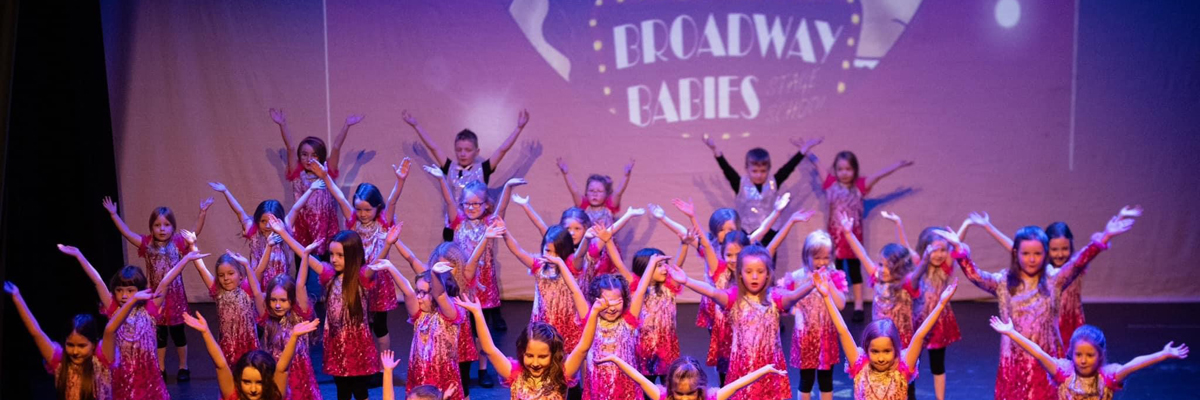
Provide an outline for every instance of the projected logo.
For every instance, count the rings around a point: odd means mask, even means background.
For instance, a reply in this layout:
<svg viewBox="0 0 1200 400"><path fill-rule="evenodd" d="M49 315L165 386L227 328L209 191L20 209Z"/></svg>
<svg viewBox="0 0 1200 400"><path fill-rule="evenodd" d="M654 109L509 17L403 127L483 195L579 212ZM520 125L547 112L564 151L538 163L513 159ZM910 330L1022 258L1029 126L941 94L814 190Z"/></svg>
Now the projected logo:
<svg viewBox="0 0 1200 400"><path fill-rule="evenodd" d="M669 1L639 0L598 0L563 2L544 0L514 0L508 11L531 45L557 75L616 115L639 127L681 126L689 122L735 121L773 123L799 120L821 110L834 98L853 90L860 77L878 67L916 12L922 0Z"/></svg>

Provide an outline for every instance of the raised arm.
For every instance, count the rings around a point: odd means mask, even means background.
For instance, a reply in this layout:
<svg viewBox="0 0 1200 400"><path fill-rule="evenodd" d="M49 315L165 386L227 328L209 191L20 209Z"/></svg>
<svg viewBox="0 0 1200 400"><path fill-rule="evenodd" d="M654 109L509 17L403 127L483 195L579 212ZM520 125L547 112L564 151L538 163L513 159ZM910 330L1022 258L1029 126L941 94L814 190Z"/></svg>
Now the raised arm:
<svg viewBox="0 0 1200 400"><path fill-rule="evenodd" d="M327 159L327 164L332 165L334 169L337 169L340 161L340 151L343 146L348 134L350 127L362 121L365 116L360 114L358 115L350 115L345 119L345 123L331 144Z"/></svg>
<svg viewBox="0 0 1200 400"><path fill-rule="evenodd" d="M627 282L632 282L634 276L622 259L621 255L613 240L613 230L610 228L607 229L599 226L594 226L588 229L592 231L594 236L604 244L605 248L608 252L609 260Z"/></svg>
<svg viewBox="0 0 1200 400"><path fill-rule="evenodd" d="M385 272L390 274L393 278L394 283L396 288L400 289L404 302L405 307L410 316L416 316L420 311L417 295L413 286L409 280L399 273L398 269L393 266L384 266L388 268Z"/></svg>
<svg viewBox="0 0 1200 400"><path fill-rule="evenodd" d="M486 229L484 239L479 241L471 254L466 264L462 266L463 270L463 276L468 282L474 281L478 271L479 262L485 253L489 244L494 239L501 239L507 232L506 228L499 220L495 221Z"/></svg>
<svg viewBox="0 0 1200 400"><path fill-rule="evenodd" d="M314 161L316 168L312 168L315 172L325 183L326 188L339 205L344 217L348 220L354 220L354 211L353 207L333 180L332 176L328 173L328 163L324 164L320 163Z"/></svg>
<svg viewBox="0 0 1200 400"><path fill-rule="evenodd" d="M113 361L117 360L116 347L117 342L116 335L116 331L126 320L133 307L144 301L151 300L155 295L151 290L148 289L135 293L132 300L128 301L117 310L106 325L103 332L101 347L97 350L104 356L106 360Z"/></svg>
<svg viewBox="0 0 1200 400"><path fill-rule="evenodd" d="M801 281L794 282L786 287L772 289L779 292L780 302L783 309L790 309L802 298L812 293L813 290L817 288L817 279L821 279L828 278L823 274L818 273L809 275L812 278ZM834 302L835 307L839 310L845 307L845 294L830 281L831 289L827 296ZM843 282L839 284L844 288L846 284Z"/></svg>
<svg viewBox="0 0 1200 400"><path fill-rule="evenodd" d="M901 219L897 214L886 211L881 211L881 216L885 219L892 221L895 225L898 243L905 247L912 254L914 258L917 256L916 252L908 240L904 232L904 227Z"/></svg>
<svg viewBox="0 0 1200 400"><path fill-rule="evenodd" d="M298 198L290 209L285 218L286 226L294 226L295 219L298 213L304 206L314 191L321 191L326 190L324 180L318 179L312 182L307 190Z"/></svg>
<svg viewBox="0 0 1200 400"><path fill-rule="evenodd" d="M505 217L505 214L511 198L512 187L528 184L526 180L522 178L512 178L505 183L499 198L500 202L496 208L493 215L496 217L501 218Z"/></svg>
<svg viewBox="0 0 1200 400"><path fill-rule="evenodd" d="M426 172L437 179L442 194L446 209L446 214L449 220L453 220L458 210L458 206L454 198L444 174L438 166L434 165L429 165L422 167Z"/></svg>
<svg viewBox="0 0 1200 400"><path fill-rule="evenodd" d="M643 389L645 396L651 399L658 399L662 398L662 394L658 386L643 375L635 368L617 356L611 354L597 361L597 363L612 362L631 379L637 383ZM696 388L703 391L706 388Z"/></svg>
<svg viewBox="0 0 1200 400"><path fill-rule="evenodd" d="M301 263L297 271L296 288L305 288L307 283L309 267L311 263L315 262L319 263L316 258L311 256L311 252L316 250L323 242L322 240L317 240L304 248L298 254L301 259ZM295 294L296 298L297 306L301 309L311 312L313 310L310 306L307 290L297 290Z"/></svg>
<svg viewBox="0 0 1200 400"><path fill-rule="evenodd" d="M637 208L629 207L625 213L615 222L610 229L614 233L619 231L634 217L643 215L647 212L642 208Z"/></svg>
<svg viewBox="0 0 1200 400"><path fill-rule="evenodd" d="M1142 211L1140 206L1132 208L1127 206L1122 209L1120 213L1109 220L1103 232L1093 236L1094 241L1076 254L1053 276L1053 283L1060 288L1064 288L1085 271L1090 262L1102 251L1107 249L1112 238L1129 231L1135 222L1134 218L1141 215Z"/></svg>
<svg viewBox="0 0 1200 400"><path fill-rule="evenodd" d="M396 207L399 198L402 192L411 167L411 161L408 157L404 157L399 166L393 165L392 167L396 177L396 181L392 190L387 200L387 221L395 221Z"/></svg>
<svg viewBox="0 0 1200 400"><path fill-rule="evenodd" d="M862 263L863 267L865 267L868 275L874 277L879 267L871 258L861 243L853 233L853 224L854 220L843 212L839 216L839 222L843 228L842 232L845 239L851 246L854 253Z"/></svg>
<svg viewBox="0 0 1200 400"><path fill-rule="evenodd" d="M20 293L18 287L11 282L5 282L4 287L5 292L10 296L15 307L21 319L27 330L33 338L38 351L47 362L51 361L56 351L61 352L61 347L50 339L48 335L41 329L39 324L36 319L32 314ZM61 362L69 362L66 359Z"/></svg>
<svg viewBox="0 0 1200 400"><path fill-rule="evenodd" d="M485 318L484 318L480 304L477 299L470 299L464 294L456 298L456 303L461 307L469 311L474 319L476 332L480 342L481 350L487 355L488 359L496 370L497 374L503 379L510 378L513 366L509 358L502 353L493 340Z"/></svg>
<svg viewBox="0 0 1200 400"><path fill-rule="evenodd" d="M281 135L283 140L286 152L286 164L287 166L286 175L297 169L298 158L296 152L298 147L294 145L287 123L286 115L282 109L271 108L269 111L273 121L279 126Z"/></svg>
<svg viewBox="0 0 1200 400"><path fill-rule="evenodd" d="M641 310L644 304L644 299L646 291L653 279L654 271L658 268L669 268L664 265L659 267L659 262L669 260L668 256L656 255L651 257L638 282L638 286L634 289L629 308L630 315L640 318L641 314Z"/></svg>
<svg viewBox="0 0 1200 400"><path fill-rule="evenodd" d="M1013 328L1012 320L1004 321L993 315L990 320L991 327L999 333L1007 336L1035 358L1044 367L1047 372L1052 374L1057 371L1057 359L1047 353L1037 344L1030 340Z"/></svg>
<svg viewBox="0 0 1200 400"><path fill-rule="evenodd" d="M668 267L668 271L670 278L692 290L699 294L710 298L723 307L728 308L736 299L731 298L728 292L716 288L708 282L689 278L681 268L675 267Z"/></svg>
<svg viewBox="0 0 1200 400"><path fill-rule="evenodd" d="M450 273L452 269L450 264L446 262L440 262L431 267L432 272L430 276L430 294L443 317L448 320L453 321L458 320L458 309L454 304L452 300L447 294L439 275L443 274ZM391 263L386 260L380 260L380 263L385 263L391 267ZM395 271L394 265L389 270Z"/></svg>
<svg viewBox="0 0 1200 400"><path fill-rule="evenodd" d="M512 202L521 206L527 216L538 230L540 235L545 235L548 228L546 224L538 214L529 203L530 198L528 196L522 197L514 193L511 197Z"/></svg>
<svg viewBox="0 0 1200 400"><path fill-rule="evenodd" d="M202 258L209 256L209 254L201 254L197 251L192 251L185 255L165 274L158 287L154 288L155 298L152 300L156 306L161 306L165 300L164 295L174 279L182 272L184 266L188 263L193 261L197 264L198 268L204 268Z"/></svg>
<svg viewBox="0 0 1200 400"><path fill-rule="evenodd" d="M556 158L556 163L562 175L570 195L572 203L570 204L573 206L578 205L582 197L578 188L579 186L570 175L568 166L566 162L562 157Z"/></svg>
<svg viewBox="0 0 1200 400"><path fill-rule="evenodd" d="M757 229L751 233L750 238L751 242L754 243L760 242L765 235L770 231L771 227L775 224L779 217L781 212L785 209L790 202L791 194L790 192L785 192L775 200L774 207Z"/></svg>
<svg viewBox="0 0 1200 400"><path fill-rule="evenodd" d="M211 196L201 201L199 206L199 210L197 215L197 219L193 231L198 235L202 231L206 220L208 208L210 207L214 200Z"/></svg>
<svg viewBox="0 0 1200 400"><path fill-rule="evenodd" d="M400 360L395 358L395 353L391 350L382 350L380 354L383 378L382 383L382 400L395 400L395 390L393 380L393 372L395 368L400 362Z"/></svg>
<svg viewBox="0 0 1200 400"><path fill-rule="evenodd" d="M107 309L111 306L112 298L111 293L103 280L95 269L77 247L67 246L59 244L57 246L60 252L74 257L78 262L86 274L93 284L103 308Z"/></svg>
<svg viewBox="0 0 1200 400"><path fill-rule="evenodd" d="M588 312L588 306L587 301L581 289L578 285L576 280L564 261L558 257L546 257L545 260L554 264L558 268L559 278L564 280L571 292L573 302L576 308L578 318L583 318L587 316Z"/></svg>
<svg viewBox="0 0 1200 400"><path fill-rule="evenodd" d="M966 233L969 226L976 225L984 228L997 243L1007 251L1012 251L1013 247L1013 241L1005 235L991 223L988 213L976 213L972 212L964 222L958 233L961 240L965 240Z"/></svg>
<svg viewBox="0 0 1200 400"><path fill-rule="evenodd" d="M825 305L837 331L840 342L847 359L852 363L859 358L859 353L860 349L857 345L851 333L849 332L841 313L834 301L832 294L838 292L831 284L823 280L818 273L817 275L813 275L816 289L822 297Z"/></svg>
<svg viewBox="0 0 1200 400"><path fill-rule="evenodd" d="M917 329L912 338L908 347L904 349L902 355L906 364L910 366L915 366L923 348L925 339L928 333L937 322L946 305L952 297L957 287L957 278L955 278L943 291L936 306Z"/></svg>
<svg viewBox="0 0 1200 400"><path fill-rule="evenodd" d="M772 256L776 255L779 248L785 241L790 232L796 223L807 222L815 214L815 210L808 210L802 209L795 212L791 215L786 223L782 226L782 230L777 234L767 246L767 249Z"/></svg>
<svg viewBox="0 0 1200 400"><path fill-rule="evenodd" d="M126 240L135 245L140 245L142 240L140 235L133 231L123 220L117 213L117 206L110 197L103 197L102 203L103 207L107 210L113 223Z"/></svg>
<svg viewBox="0 0 1200 400"><path fill-rule="evenodd" d="M410 265L415 273L418 274L422 273L429 268L428 266L416 256L408 246L401 240L397 240L394 244L394 246L400 254Z"/></svg>
<svg viewBox="0 0 1200 400"><path fill-rule="evenodd" d="M686 236L688 228L668 217L662 207L656 204L651 203L647 205L648 211L653 218L661 222L665 225L673 232L682 239Z"/></svg>
<svg viewBox="0 0 1200 400"><path fill-rule="evenodd" d="M255 301L256 310L261 313L267 310L267 303L259 279L262 275L270 261L270 257L273 240L269 240L265 251L259 261L259 265L254 269L254 273L247 279L248 285L250 287L252 297ZM246 270L250 270L249 260L239 254L226 249L226 254L233 258L239 263L243 265ZM202 265L202 263L198 263L195 265ZM199 249L193 249L194 252ZM207 272L206 268L202 269Z"/></svg>
<svg viewBox="0 0 1200 400"><path fill-rule="evenodd" d="M720 388L717 393L717 400L726 400L733 396L737 391L753 383L765 375L770 374L775 374L783 376L787 376L787 371L778 369L774 364L767 364L752 372Z"/></svg>
<svg viewBox="0 0 1200 400"><path fill-rule="evenodd" d="M212 273L207 269L203 263L193 263L197 270L198 275L200 276L206 289L212 287L214 280ZM193 232L185 230L181 230L181 235L184 239L190 252L198 252L199 250L196 245L197 235ZM227 250L227 254L236 258L240 257L231 251ZM269 244L264 254L270 254L270 247ZM247 266L244 262L242 266ZM265 309L260 307L260 311ZM244 258L238 261L241 262ZM262 257L265 259L268 257Z"/></svg>
<svg viewBox="0 0 1200 400"><path fill-rule="evenodd" d="M294 357L298 341L303 336L316 330L320 322L319 318L313 320L299 323L294 326L290 336L276 363L275 372L273 378L276 387L283 393L288 393L288 379L291 363Z"/></svg>
<svg viewBox="0 0 1200 400"><path fill-rule="evenodd" d="M913 161L901 160L877 172L866 179L866 187L868 191L881 179L890 175L899 169L913 165Z"/></svg>
<svg viewBox="0 0 1200 400"><path fill-rule="evenodd" d="M184 312L183 317L185 324L200 332L202 336L206 349L214 364L219 390L220 388L222 398L229 398L236 395L236 388L234 379L231 371L220 348L209 329L207 322L197 310L194 317Z"/></svg>
<svg viewBox="0 0 1200 400"><path fill-rule="evenodd" d="M628 164L624 168L624 176L611 197L613 206L619 209L621 205L621 200L628 186L631 177L631 173L635 164L635 160L631 158Z"/></svg>
<svg viewBox="0 0 1200 400"><path fill-rule="evenodd" d="M237 200L231 190L228 189L227 186L220 182L208 182L209 186L214 190L223 194L228 204L236 216L238 217L240 226L242 226L242 232L245 232L254 226L255 221L245 212L243 208Z"/></svg>
<svg viewBox="0 0 1200 400"><path fill-rule="evenodd" d="M957 260L967 279L981 289L995 296L1005 280L1001 273L992 273L985 271L980 271L976 266L970 256L970 250L968 246L960 241L956 233L947 231L937 230L934 232L945 238L953 248L952 257ZM925 258L929 257L934 246L929 246L923 256Z"/></svg>
<svg viewBox="0 0 1200 400"><path fill-rule="evenodd" d="M496 168L507 153L515 144L521 132L522 132L529 120L529 114L527 110L523 110L518 113L518 120L515 128L506 139L495 151L490 158L492 169Z"/></svg>
<svg viewBox="0 0 1200 400"><path fill-rule="evenodd" d="M415 118L406 109L402 113L402 117L406 123L412 127L417 134L420 140L430 152L438 164L448 159L448 158L433 141L430 136L422 127Z"/></svg>
<svg viewBox="0 0 1200 400"><path fill-rule="evenodd" d="M1178 346L1173 346L1173 342L1168 342L1161 351L1151 354L1137 357L1125 364L1119 366L1114 376L1117 383L1123 382L1131 373L1169 359L1183 359L1187 358L1189 350L1185 343Z"/></svg>
<svg viewBox="0 0 1200 400"><path fill-rule="evenodd" d="M581 367L594 342L596 326L600 311L607 308L608 304L604 298L601 297L596 299L590 310L587 314L586 322L583 328L582 338L575 347L569 354L564 361L564 374L568 376L574 375Z"/></svg>
<svg viewBox="0 0 1200 400"><path fill-rule="evenodd" d="M513 235L505 230L503 233L506 245L518 260L525 264L527 268L533 268L535 259L534 256L522 249ZM500 223L503 227L503 220L496 220L501 222Z"/></svg>
<svg viewBox="0 0 1200 400"><path fill-rule="evenodd" d="M310 254L305 253L305 246L296 241L287 230L282 221L279 221L274 215L267 213L268 225L273 232L279 235L288 246L292 249L295 254L306 254L309 259L310 268L319 274L323 271L323 265L320 261Z"/></svg>

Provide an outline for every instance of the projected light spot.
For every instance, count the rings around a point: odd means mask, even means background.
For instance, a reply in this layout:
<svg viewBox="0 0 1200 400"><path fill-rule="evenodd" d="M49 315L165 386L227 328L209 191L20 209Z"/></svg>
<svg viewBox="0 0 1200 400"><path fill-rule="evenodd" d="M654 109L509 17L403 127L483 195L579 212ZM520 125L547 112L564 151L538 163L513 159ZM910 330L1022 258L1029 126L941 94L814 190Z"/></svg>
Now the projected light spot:
<svg viewBox="0 0 1200 400"><path fill-rule="evenodd" d="M1012 28L1019 22L1020 16L1020 6L1017 0L999 0L996 5L995 10L995 17L997 22L1001 27L1008 28Z"/></svg>

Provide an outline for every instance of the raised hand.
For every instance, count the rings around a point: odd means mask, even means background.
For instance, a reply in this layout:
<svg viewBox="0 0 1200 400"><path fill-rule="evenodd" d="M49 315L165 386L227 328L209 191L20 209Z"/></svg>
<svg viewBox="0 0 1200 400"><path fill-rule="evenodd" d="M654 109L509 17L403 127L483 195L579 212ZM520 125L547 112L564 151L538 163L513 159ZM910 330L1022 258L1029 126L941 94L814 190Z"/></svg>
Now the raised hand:
<svg viewBox="0 0 1200 400"><path fill-rule="evenodd" d="M852 231L854 219L848 216L845 212L840 212L838 220L840 225L844 230L848 231Z"/></svg>
<svg viewBox="0 0 1200 400"><path fill-rule="evenodd" d="M364 119L365 115L359 114L355 114L348 116L345 120L345 126L352 126L359 123Z"/></svg>
<svg viewBox="0 0 1200 400"><path fill-rule="evenodd" d="M781 211L785 209L790 202L791 197L791 193L787 192L782 195L776 199L774 206L776 211Z"/></svg>
<svg viewBox="0 0 1200 400"><path fill-rule="evenodd" d="M761 368L766 369L766 373L769 373L783 376L789 373L785 370L778 369L774 364L768 364Z"/></svg>
<svg viewBox="0 0 1200 400"><path fill-rule="evenodd" d="M267 245L271 246L275 246L279 245L283 243L283 238L280 234L271 232L267 239Z"/></svg>
<svg viewBox="0 0 1200 400"><path fill-rule="evenodd" d="M202 200L199 206L202 212L207 211L209 207L213 204L214 200L214 198L213 197L209 197L203 200Z"/></svg>
<svg viewBox="0 0 1200 400"><path fill-rule="evenodd" d="M959 235L952 230L947 228L945 229L938 229L934 230L934 233L942 237L948 241L952 245L956 248L960 248L963 245L960 239Z"/></svg>
<svg viewBox="0 0 1200 400"><path fill-rule="evenodd" d="M506 233L506 228L502 222L503 221L495 221L490 225L489 225L485 233L485 238L489 239L502 238Z"/></svg>
<svg viewBox="0 0 1200 400"><path fill-rule="evenodd" d="M529 199L528 195L523 197L516 194L511 195L511 201L516 204L523 206L528 204L529 200Z"/></svg>
<svg viewBox="0 0 1200 400"><path fill-rule="evenodd" d="M374 271L386 270L390 268L394 268L393 264L389 260L385 259L379 259L374 261L367 265L368 268Z"/></svg>
<svg viewBox="0 0 1200 400"><path fill-rule="evenodd" d="M628 207L626 214L636 216L646 215L646 210L643 208L638 208Z"/></svg>
<svg viewBox="0 0 1200 400"><path fill-rule="evenodd" d="M662 207L658 205L653 203L648 203L647 208L653 218L661 220L665 217L665 212Z"/></svg>
<svg viewBox="0 0 1200 400"><path fill-rule="evenodd" d="M518 113L517 128L522 130L526 126L530 118L529 112L524 109Z"/></svg>
<svg viewBox="0 0 1200 400"><path fill-rule="evenodd" d="M822 143L825 137L811 138L807 140L802 138L798 137L791 139L791 143L796 146L800 148L800 153L804 154L808 154L811 148Z"/></svg>
<svg viewBox="0 0 1200 400"><path fill-rule="evenodd" d="M649 260L647 265L647 269L652 271L656 268L660 268L659 262L665 260L670 260L671 257L664 255L653 255ZM660 267L667 268L666 263Z"/></svg>
<svg viewBox="0 0 1200 400"><path fill-rule="evenodd" d="M182 315L185 324L194 329L202 333L209 333L209 327L207 322L201 314L197 311L195 311L195 316L185 313Z"/></svg>
<svg viewBox="0 0 1200 400"><path fill-rule="evenodd" d="M224 193L228 190L226 186L222 183L220 182L209 182L208 185L215 191Z"/></svg>
<svg viewBox="0 0 1200 400"><path fill-rule="evenodd" d="M1172 346L1174 342L1170 342L1164 347L1163 352L1164 354L1171 358L1183 359L1187 358L1189 350L1186 344L1181 343L1179 346Z"/></svg>
<svg viewBox="0 0 1200 400"><path fill-rule="evenodd" d="M524 185L528 183L525 179L521 178L510 178L505 184L505 186L517 186Z"/></svg>
<svg viewBox="0 0 1200 400"><path fill-rule="evenodd" d="M953 278L951 282L946 286L941 295L939 301L944 303L950 300L955 292L957 288L958 284L958 278Z"/></svg>
<svg viewBox="0 0 1200 400"><path fill-rule="evenodd" d="M186 262L187 261L191 261L204 258L209 256L209 253L201 253L197 251L191 251L182 257L182 261Z"/></svg>
<svg viewBox="0 0 1200 400"><path fill-rule="evenodd" d="M306 255L310 254L314 251L323 243L323 239L318 239L306 246L305 245L304 251L304 255Z"/></svg>
<svg viewBox="0 0 1200 400"><path fill-rule="evenodd" d="M397 178L402 180L407 179L411 165L411 161L408 157L404 157L399 166L395 165L391 165L394 171Z"/></svg>
<svg viewBox="0 0 1200 400"><path fill-rule="evenodd" d="M268 226L273 232L281 234L285 231L285 227L284 223L275 216L273 214L267 213L268 221Z"/></svg>
<svg viewBox="0 0 1200 400"><path fill-rule="evenodd" d="M885 219L892 221L897 224L899 224L902 222L900 217L896 214L888 211L881 211L880 215Z"/></svg>
<svg viewBox="0 0 1200 400"><path fill-rule="evenodd" d="M567 174L569 169L568 168L566 161L561 157L557 157L556 160L556 164L558 167L561 173L566 174Z"/></svg>
<svg viewBox="0 0 1200 400"><path fill-rule="evenodd" d="M792 221L803 222L807 222L817 211L813 210L802 209L795 212L790 216L789 220Z"/></svg>
<svg viewBox="0 0 1200 400"><path fill-rule="evenodd" d="M386 239L386 243L396 243L399 239L400 234L403 226L403 222L399 222L389 228L387 232Z"/></svg>
<svg viewBox="0 0 1200 400"><path fill-rule="evenodd" d="M700 236L699 231L694 228L689 228L685 235L681 239L681 244L685 244L690 246L694 244L699 240Z"/></svg>
<svg viewBox="0 0 1200 400"><path fill-rule="evenodd" d="M10 281L6 281L4 284L4 292L14 298L20 295L18 287Z"/></svg>
<svg viewBox="0 0 1200 400"><path fill-rule="evenodd" d="M482 311L480 302L476 299L468 297L467 294L464 293L455 299L455 303L466 310L474 314L481 313Z"/></svg>
<svg viewBox="0 0 1200 400"><path fill-rule="evenodd" d="M418 125L418 122L415 117L412 116L407 110L403 110L401 114L403 120L409 125L414 127Z"/></svg>
<svg viewBox="0 0 1200 400"><path fill-rule="evenodd" d="M680 268L680 267L672 265L667 265L666 267L669 278L673 280L677 283L682 284L686 283L688 279L687 273Z"/></svg>
<svg viewBox="0 0 1200 400"><path fill-rule="evenodd" d="M324 180L322 179L315 179L310 185L310 186L309 190L318 191L322 191L326 189L326 185Z"/></svg>
<svg viewBox="0 0 1200 400"><path fill-rule="evenodd" d="M433 272L441 274L447 273L453 271L453 265L448 262L443 261L434 264L431 269Z"/></svg>
<svg viewBox="0 0 1200 400"><path fill-rule="evenodd" d="M58 243L57 247L59 251L67 255L78 257L81 257L82 255L81 251L77 248L73 246L70 246L59 244Z"/></svg>
<svg viewBox="0 0 1200 400"><path fill-rule="evenodd" d="M272 119L276 124L281 125L286 125L286 115L282 109L271 108L269 111Z"/></svg>
<svg viewBox="0 0 1200 400"><path fill-rule="evenodd" d="M117 214L117 206L109 196L107 196L102 199L102 204L105 209L111 214Z"/></svg>
<svg viewBox="0 0 1200 400"><path fill-rule="evenodd" d="M150 289L144 289L146 290L139 291L134 294L133 299L139 301L148 301L161 296L165 295L165 293L157 293Z"/></svg>
<svg viewBox="0 0 1200 400"><path fill-rule="evenodd" d="M635 163L635 159L631 158L629 162L624 168L624 173L627 177L628 176L630 175L634 167Z"/></svg>
<svg viewBox="0 0 1200 400"><path fill-rule="evenodd" d="M227 249L225 253L239 263L245 265L249 264L249 260L245 257L239 253L236 253L232 251Z"/></svg>
<svg viewBox="0 0 1200 400"><path fill-rule="evenodd" d="M979 213L973 212L968 216L968 220L971 224L981 226L986 226L990 224L990 217L987 212Z"/></svg>
<svg viewBox="0 0 1200 400"><path fill-rule="evenodd" d="M299 337L315 331L316 331L320 323L320 319L313 319L313 320L297 323L293 328L292 332L292 336Z"/></svg>
<svg viewBox="0 0 1200 400"><path fill-rule="evenodd" d="M819 273L814 273L810 275L810 279L812 279L814 289L816 289L821 296L826 297L830 296L831 290L829 284L823 274Z"/></svg>
<svg viewBox="0 0 1200 400"><path fill-rule="evenodd" d="M673 205L683 213L689 217L694 218L695 216L694 204L690 198L687 202L677 198L672 200Z"/></svg>
<svg viewBox="0 0 1200 400"><path fill-rule="evenodd" d="M190 246L195 245L197 239L197 235L193 232L189 230L184 229L180 229L180 235L184 238L186 243Z"/></svg>
<svg viewBox="0 0 1200 400"><path fill-rule="evenodd" d="M328 167L326 163L319 162L315 159L310 159L309 164L310 168L315 175L323 180L328 174Z"/></svg>
<svg viewBox="0 0 1200 400"><path fill-rule="evenodd" d="M594 238L595 237L606 243L610 241L613 235L612 231L608 227L604 227L599 225L595 225L588 230L593 231Z"/></svg>
<svg viewBox="0 0 1200 400"><path fill-rule="evenodd" d="M1003 334L1007 334L1014 331L1014 328L1011 320L1005 321L996 316L992 316L990 319L990 324L992 328L997 332Z"/></svg>
<svg viewBox="0 0 1200 400"><path fill-rule="evenodd" d="M1118 217L1122 219L1138 217L1142 216L1143 210L1140 205L1136 205L1132 207L1128 206L1123 207L1118 213Z"/></svg>
<svg viewBox="0 0 1200 400"><path fill-rule="evenodd" d="M382 368L386 370L392 370L398 365L400 360L395 358L393 350L385 350L380 353L381 361Z"/></svg>
<svg viewBox="0 0 1200 400"><path fill-rule="evenodd" d="M1105 235L1112 237L1129 231L1132 227L1134 223L1134 219L1122 219L1118 216L1114 216L1108 223L1105 229Z"/></svg>
<svg viewBox="0 0 1200 400"><path fill-rule="evenodd" d="M436 178L440 179L444 178L444 174L439 166L433 165L424 165L423 169L432 176Z"/></svg>
<svg viewBox="0 0 1200 400"><path fill-rule="evenodd" d="M715 140L711 138L709 134L704 134L701 139L704 144L711 150L716 150Z"/></svg>

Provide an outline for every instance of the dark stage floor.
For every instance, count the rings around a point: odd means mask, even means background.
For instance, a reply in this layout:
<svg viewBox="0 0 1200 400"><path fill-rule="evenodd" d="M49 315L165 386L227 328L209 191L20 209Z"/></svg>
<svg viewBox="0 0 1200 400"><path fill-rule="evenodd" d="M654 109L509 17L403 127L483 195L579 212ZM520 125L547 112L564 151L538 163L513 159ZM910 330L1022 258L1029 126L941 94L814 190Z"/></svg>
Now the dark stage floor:
<svg viewBox="0 0 1200 400"><path fill-rule="evenodd" d="M1086 308L1088 322L1102 328L1107 335L1110 360L1125 362L1138 355L1159 351L1167 341L1183 342L1195 347L1200 345L1200 304L1088 304ZM954 307L965 339L949 347L947 365L948 388L947 399L991 399L998 357L999 336L987 325L987 319L996 312L995 302L955 302ZM1136 373L1127 382L1126 389L1117 395L1117 399L1200 399L1200 356L1188 359L1168 361ZM212 364L203 351L199 336L189 329L190 353L192 382L183 384L174 383L174 373L168 379L168 387L174 399L211 399L218 395ZM680 305L680 341L684 353L702 360L707 347L708 333L693 324L697 307L693 304ZM504 315L511 329L507 334L498 334L495 338L507 355L514 355L516 333L527 323L531 304L527 302L505 302ZM404 361L397 369L397 384L401 389L412 333L403 309L399 308L390 315L393 348ZM921 375L917 382L917 398L934 399L932 381L926 358L922 357ZM471 388L472 400L509 399L508 390L498 385L494 389ZM840 367L835 368L835 398L853 398L850 381ZM333 399L337 396L330 376L317 374L325 398ZM194 308L202 312L211 321L216 321L213 304L195 304ZM793 389L798 386L798 370L791 369ZM174 352L168 351L168 369L175 367ZM380 388L371 389L372 398L380 398ZM861 332L862 324L851 324L852 332ZM314 349L314 361L320 363L321 351ZM715 371L710 371L710 379L716 381ZM790 334L786 334L784 345L786 350ZM789 318L784 320L786 329L791 326Z"/></svg>

